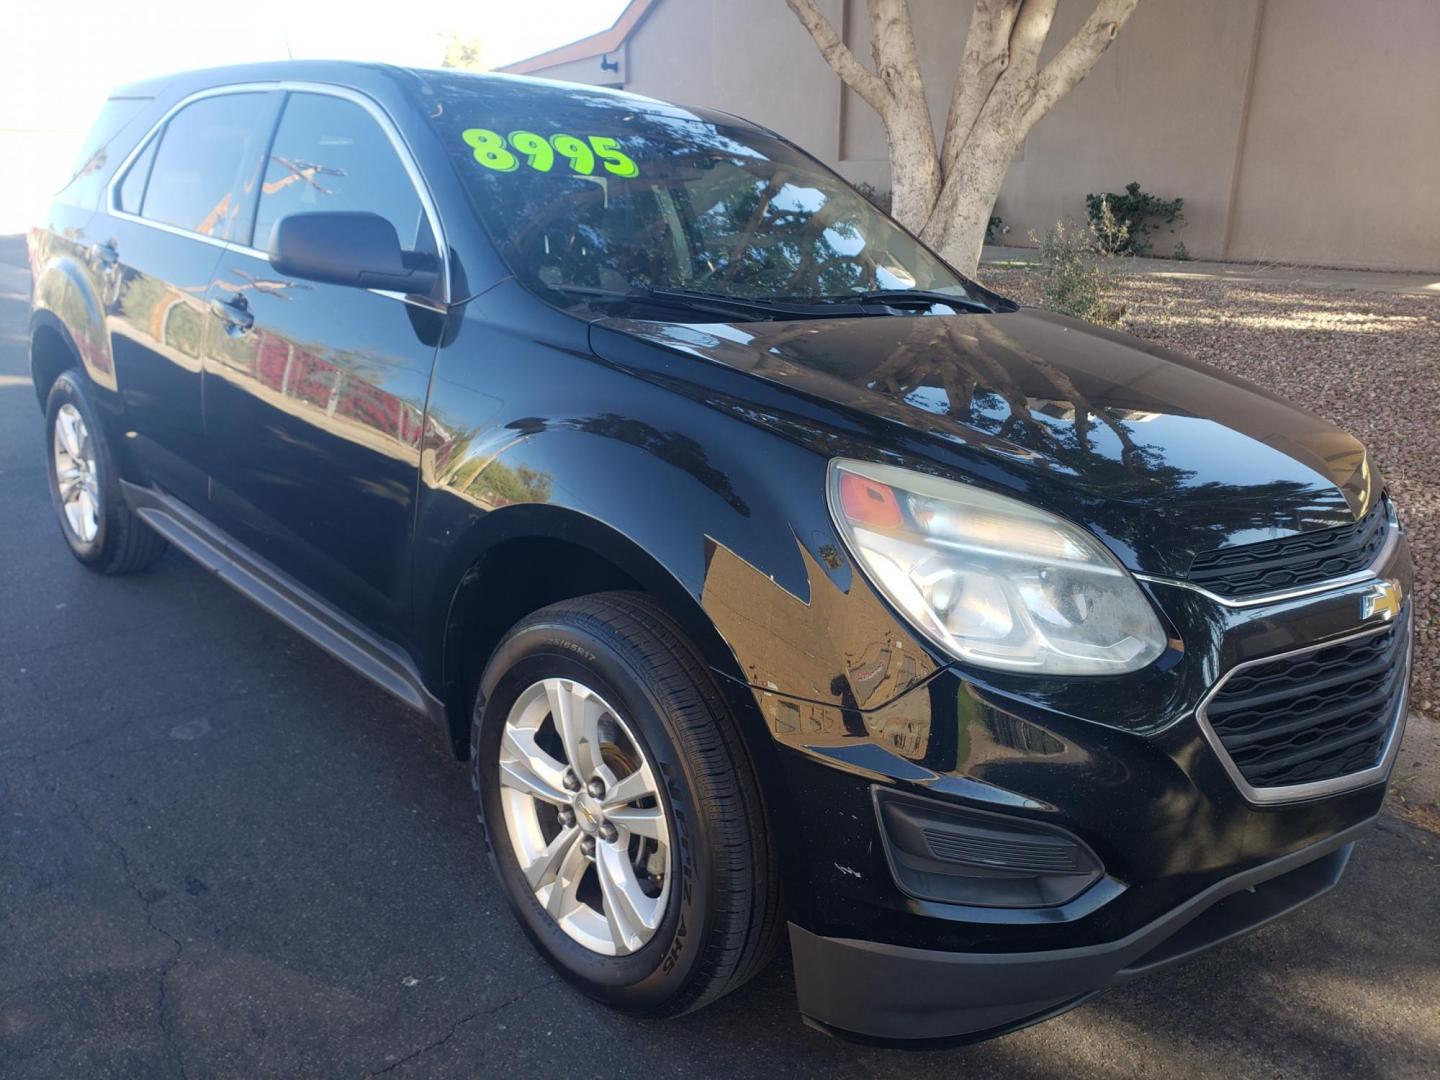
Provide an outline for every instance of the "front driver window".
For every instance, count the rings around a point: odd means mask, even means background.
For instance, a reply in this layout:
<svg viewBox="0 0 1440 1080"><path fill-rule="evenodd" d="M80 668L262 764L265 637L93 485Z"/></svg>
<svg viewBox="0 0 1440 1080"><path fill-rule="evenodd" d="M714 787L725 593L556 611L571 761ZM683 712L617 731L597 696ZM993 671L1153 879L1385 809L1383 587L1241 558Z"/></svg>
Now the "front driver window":
<svg viewBox="0 0 1440 1080"><path fill-rule="evenodd" d="M402 247L421 256L433 256L437 249L418 194L395 149L377 121L362 106L340 97L294 92L286 102L265 171L253 235L255 248L267 249L275 222L292 213L325 211L367 211L385 218L394 226Z"/></svg>

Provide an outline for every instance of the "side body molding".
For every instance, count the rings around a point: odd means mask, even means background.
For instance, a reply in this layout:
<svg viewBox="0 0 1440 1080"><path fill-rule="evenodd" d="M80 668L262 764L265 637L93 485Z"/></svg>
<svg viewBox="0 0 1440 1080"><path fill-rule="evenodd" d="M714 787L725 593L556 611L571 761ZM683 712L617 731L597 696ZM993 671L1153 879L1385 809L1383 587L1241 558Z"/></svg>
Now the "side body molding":
<svg viewBox="0 0 1440 1080"><path fill-rule="evenodd" d="M425 687L413 662L400 647L381 639L230 538L179 501L154 490L129 483L122 483L126 499L143 521L204 568L275 617L415 711L443 722L443 706Z"/></svg>

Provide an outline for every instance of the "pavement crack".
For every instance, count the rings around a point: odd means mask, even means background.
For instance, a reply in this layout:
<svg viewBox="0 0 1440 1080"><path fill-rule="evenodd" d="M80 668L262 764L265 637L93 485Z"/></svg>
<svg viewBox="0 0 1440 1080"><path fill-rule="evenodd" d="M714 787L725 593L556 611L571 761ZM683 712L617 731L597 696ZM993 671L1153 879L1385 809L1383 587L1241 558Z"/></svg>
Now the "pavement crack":
<svg viewBox="0 0 1440 1080"><path fill-rule="evenodd" d="M47 776L37 755L30 755L30 763L42 785L48 786L65 805L70 815L88 835L113 852L124 880L141 905L146 928L168 940L174 949L158 971L156 1007L159 1025L182 1080L186 1080L187 1073L171 1021L168 997L168 979L184 951L184 946L180 939L155 921L155 900L142 889L132 866L128 850L118 839L94 824L77 801L63 789L53 774Z"/></svg>
<svg viewBox="0 0 1440 1080"><path fill-rule="evenodd" d="M427 1044L399 1058L381 1069L368 1071L364 1075L369 1078L384 1075L417 1058L447 1043L464 1026L478 1019L492 1017L522 1000L531 994L553 983L554 979L548 979L542 982L519 991L503 1001L485 1009L476 1010L457 1019L443 1035Z"/></svg>

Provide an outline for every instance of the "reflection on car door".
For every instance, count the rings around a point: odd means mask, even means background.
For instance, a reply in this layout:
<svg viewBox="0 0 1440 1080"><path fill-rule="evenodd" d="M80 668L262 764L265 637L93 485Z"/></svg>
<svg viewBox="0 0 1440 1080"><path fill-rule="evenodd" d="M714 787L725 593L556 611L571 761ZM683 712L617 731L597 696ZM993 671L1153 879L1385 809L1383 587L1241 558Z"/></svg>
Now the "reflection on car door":
<svg viewBox="0 0 1440 1080"><path fill-rule="evenodd" d="M209 292L213 324L205 357L207 433L215 452L212 468L212 513L230 531L268 560L379 632L400 637L409 605L409 552L428 384L441 320L435 310L388 294L281 277L262 254L275 223L289 213L324 211L369 211L388 218L415 261L434 264L438 244L420 197L380 119L356 99L320 93L287 93L263 175L253 227L224 254Z"/></svg>
<svg viewBox="0 0 1440 1080"><path fill-rule="evenodd" d="M237 219L244 170L258 159L262 136L268 133L268 111L276 96L264 93L236 93L201 98L179 109L141 148L111 188L111 234L94 255L106 267L106 318L118 383L132 437L129 448L152 482L197 507L206 503L207 458L201 402L201 358L206 322L204 307L207 286Z"/></svg>

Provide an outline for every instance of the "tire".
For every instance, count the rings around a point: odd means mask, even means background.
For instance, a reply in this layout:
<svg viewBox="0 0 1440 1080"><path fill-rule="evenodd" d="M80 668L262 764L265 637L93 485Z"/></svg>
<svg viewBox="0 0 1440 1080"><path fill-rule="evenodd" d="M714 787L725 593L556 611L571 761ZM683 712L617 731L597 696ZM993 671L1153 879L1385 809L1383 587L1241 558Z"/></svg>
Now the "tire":
<svg viewBox="0 0 1440 1080"><path fill-rule="evenodd" d="M72 553L82 564L97 572L114 575L136 572L151 566L165 551L168 543L140 520L126 504L112 456L98 414L82 376L73 369L59 375L47 396L45 432L49 482L52 500L63 535ZM72 437L67 449L66 433Z"/></svg>
<svg viewBox="0 0 1440 1080"><path fill-rule="evenodd" d="M501 642L486 667L472 718L471 767L493 865L526 933L559 973L590 997L635 1016L673 1016L702 1007L756 975L773 955L783 925L776 858L768 835L761 793L738 730L705 664L665 612L640 594L607 593L556 603L523 619ZM606 913L582 912L558 920L546 910L567 878L558 871L545 901L521 868L526 836L533 852L548 839L527 831L551 805L516 789L515 770L533 760L514 753L528 716L548 715L532 735L534 747L548 739L554 765L587 758L584 745L568 754L555 721L555 697L537 698L558 686L576 702L592 691L604 741L599 775L633 788L644 766L652 771L655 795L609 811L592 799L601 832L590 835L590 866L569 878L581 882L575 896L583 897L588 873L590 900ZM649 869L662 862L657 841L616 829L609 816L622 823L652 804L666 816L658 831L669 840L664 883L655 897L656 877L643 879L649 890L636 907L652 904L651 932L633 918L634 941L608 923L611 940L628 943L605 955L603 929L585 937L582 923L593 930L624 906L610 904L619 852L632 862L649 850ZM584 790L563 793L574 801L567 820L584 830ZM547 852L557 844L567 818L558 810ZM629 737L635 745L619 753L619 764L606 755ZM604 797L620 797L622 785L616 782ZM509 762L502 784L502 749Z"/></svg>

